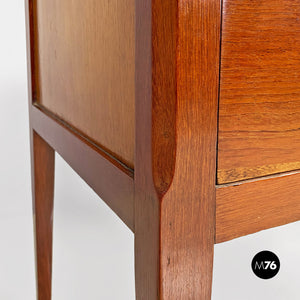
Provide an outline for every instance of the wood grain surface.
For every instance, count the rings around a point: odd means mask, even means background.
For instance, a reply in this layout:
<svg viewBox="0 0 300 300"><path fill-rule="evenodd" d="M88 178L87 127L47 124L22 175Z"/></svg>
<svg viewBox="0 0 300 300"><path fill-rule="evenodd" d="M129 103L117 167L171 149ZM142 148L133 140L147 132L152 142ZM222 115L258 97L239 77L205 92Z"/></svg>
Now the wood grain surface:
<svg viewBox="0 0 300 300"><path fill-rule="evenodd" d="M252 181L234 185L221 187L217 188L216 195L216 243L218 243L266 229L300 220L300 172L293 173L266 179Z"/></svg>
<svg viewBox="0 0 300 300"><path fill-rule="evenodd" d="M153 177L155 188L160 195L164 194L168 189L173 178L176 152L176 95L177 91L176 72L176 24L177 20L176 16L177 10L175 0L169 1L153 1L153 7L152 9L155 14L155 19L152 24L152 41L153 45L152 52L152 71L153 75L152 94L152 115L152 145L148 145L152 148L153 170Z"/></svg>
<svg viewBox="0 0 300 300"><path fill-rule="evenodd" d="M26 2L29 67L29 106L32 137L33 184L39 299L50 300L51 293L52 226L54 159L55 149L135 233L136 300L211 299L214 244L300 219L299 193L300 172L269 178L231 182L299 169L300 123L299 48L300 4L291 0L275 0L270 2L255 0L224 0L222 44L220 40L221 26L221 3L217 0L166 0L102 0L44 1L30 0ZM219 138L218 135L218 95L220 99Z"/></svg>
<svg viewBox="0 0 300 300"><path fill-rule="evenodd" d="M163 299L211 299L215 221L215 189L216 167L217 118L218 102L220 26L220 1L210 0L189 1L181 0L178 4L177 73L176 135L176 160L173 180L169 190L164 196L161 203L161 260L162 294Z"/></svg>
<svg viewBox="0 0 300 300"><path fill-rule="evenodd" d="M153 70L153 52L154 50L152 38L155 34L151 30L157 28L163 30L165 25L159 10L155 14L152 8L160 2L156 0L144 1L136 0L136 44L135 75L136 82L135 91L135 97L136 105L135 110L136 116L135 167L135 175L134 179L135 191L135 287L137 300L155 300L162 299L160 289L161 284L160 267L160 201L155 186L153 172L153 152L155 148L152 143L155 139L152 134L153 126L153 81L156 77L163 74L168 77L176 76L174 73L168 73L156 74ZM164 17L174 31L175 28L173 24L177 21L172 20L172 14L166 13ZM169 12L176 10L175 1L166 1L163 3L169 3ZM166 28L166 36L171 37L171 32ZM161 22L154 23L158 18ZM175 51L170 48L169 52ZM172 172L168 177L173 176ZM161 67L169 68L163 65Z"/></svg>
<svg viewBox="0 0 300 300"><path fill-rule="evenodd" d="M102 147L132 168L134 164L134 80L134 0L88 0L83 2L79 0L67 1L55 0L33 1L35 9L36 21L36 66L35 73L37 78L35 94L39 103L51 111Z"/></svg>
<svg viewBox="0 0 300 300"><path fill-rule="evenodd" d="M272 1L248 0L223 0L223 9L220 97L218 159L218 183L226 183L278 173L300 169L300 2L292 0L276 0Z"/></svg>
<svg viewBox="0 0 300 300"><path fill-rule="evenodd" d="M54 150L35 132L31 132L31 139L32 163L32 184L34 228L35 232L36 273L37 283L37 300L51 300L51 287L52 265L52 244L53 222L53 208L54 186Z"/></svg>
<svg viewBox="0 0 300 300"><path fill-rule="evenodd" d="M135 243L136 295L137 299L198 299L209 300L211 295L215 217L215 191L218 95L220 28L220 2L207 0L193 1L154 1L137 1L136 20L137 27L136 38L136 147L135 170ZM164 168L167 175L163 179L159 171ZM171 150L163 151L164 144ZM164 155L157 160L156 155ZM166 88L170 95L166 96ZM166 106L171 110L165 111Z"/></svg>

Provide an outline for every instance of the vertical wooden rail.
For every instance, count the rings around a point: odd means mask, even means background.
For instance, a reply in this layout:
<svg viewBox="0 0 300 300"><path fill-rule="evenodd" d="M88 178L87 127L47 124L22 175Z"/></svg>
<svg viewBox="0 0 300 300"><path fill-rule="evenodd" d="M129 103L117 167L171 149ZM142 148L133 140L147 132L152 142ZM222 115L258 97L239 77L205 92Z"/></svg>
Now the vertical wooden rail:
<svg viewBox="0 0 300 300"><path fill-rule="evenodd" d="M136 299L142 300L146 299L153 300L159 298L159 224L160 204L158 200L152 180L152 153L151 149L152 141L152 41L151 21L152 17L152 0L136 0L136 42L135 99L136 121L135 178L135 265Z"/></svg>
<svg viewBox="0 0 300 300"><path fill-rule="evenodd" d="M33 131L31 145L32 157L32 177L33 199L33 214L34 218L35 240L36 262L37 290L37 300L51 300L51 286L52 264L52 239L53 217L54 176L54 150L37 134Z"/></svg>
<svg viewBox="0 0 300 300"><path fill-rule="evenodd" d="M37 300L51 300L52 255L52 241L53 219L54 176L55 153L48 143L37 134L30 124L31 156L32 185L34 231L36 268ZM35 9L36 2L33 0L25 0L27 41L28 85L29 117L31 124L31 117L32 105L38 96L39 90L38 84L37 47L38 47L37 38L36 16Z"/></svg>
<svg viewBox="0 0 300 300"><path fill-rule="evenodd" d="M161 299L165 300L182 299L208 300L211 296L211 287L213 263L213 250L215 234L215 197L218 94L221 9L219 0L195 0L191 1L179 0L162 1L154 0L136 0L136 142L135 175L136 196L135 201L135 244L136 266L136 294L138 300L146 299L152 300Z"/></svg>

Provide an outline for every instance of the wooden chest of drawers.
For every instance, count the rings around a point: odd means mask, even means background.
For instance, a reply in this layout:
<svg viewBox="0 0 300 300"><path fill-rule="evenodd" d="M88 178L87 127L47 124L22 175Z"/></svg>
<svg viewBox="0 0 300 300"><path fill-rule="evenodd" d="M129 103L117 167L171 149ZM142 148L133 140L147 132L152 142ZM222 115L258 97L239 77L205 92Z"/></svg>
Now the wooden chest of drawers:
<svg viewBox="0 0 300 300"><path fill-rule="evenodd" d="M29 102L32 154L32 173L37 262L38 299L49 300L51 296L52 224L54 168L54 151L58 152L119 216L135 234L136 288L136 299L210 299L214 244L300 219L300 2L293 0L222 0L166 0L89 0L85 1L47 0L26 0L29 73Z"/></svg>

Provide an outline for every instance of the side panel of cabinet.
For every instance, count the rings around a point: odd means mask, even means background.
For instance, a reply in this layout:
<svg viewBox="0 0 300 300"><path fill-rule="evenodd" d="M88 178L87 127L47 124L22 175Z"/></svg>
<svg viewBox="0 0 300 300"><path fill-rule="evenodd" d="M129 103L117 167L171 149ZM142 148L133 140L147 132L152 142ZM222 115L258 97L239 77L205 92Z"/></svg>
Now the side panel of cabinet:
<svg viewBox="0 0 300 300"><path fill-rule="evenodd" d="M293 170L300 169L300 2L293 0L276 0L272 1L262 0L223 0L223 16L221 54L221 67L219 123L218 162L218 183L226 183Z"/></svg>
<svg viewBox="0 0 300 300"><path fill-rule="evenodd" d="M36 61L36 78L34 96L36 101L42 106L60 118L109 153L130 167L134 167L134 66L134 0L88 0L84 1L78 0L69 1L65 0L47 0L39 1L33 0L36 20L36 47L35 51Z"/></svg>

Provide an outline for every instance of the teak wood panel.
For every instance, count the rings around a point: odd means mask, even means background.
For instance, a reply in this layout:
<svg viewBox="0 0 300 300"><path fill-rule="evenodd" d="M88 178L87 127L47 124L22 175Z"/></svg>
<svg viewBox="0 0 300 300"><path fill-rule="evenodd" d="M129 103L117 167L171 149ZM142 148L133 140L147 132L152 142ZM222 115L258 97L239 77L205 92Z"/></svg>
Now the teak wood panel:
<svg viewBox="0 0 300 300"><path fill-rule="evenodd" d="M135 59L134 42L134 0L89 0L85 1L77 0L72 1L62 0L47 0L39 1L33 0L36 12L36 53L37 75L35 85L34 98L43 106L85 135L108 152L132 168L134 164L134 120L135 116L134 97L134 63Z"/></svg>
<svg viewBox="0 0 300 300"><path fill-rule="evenodd" d="M233 185L229 186L222 186L216 189L216 243L222 242L262 230L286 224L300 220L300 172L297 172L271 178L261 179Z"/></svg>
<svg viewBox="0 0 300 300"><path fill-rule="evenodd" d="M300 169L300 2L293 0L276 0L272 1L262 0L223 0L223 15L221 53L221 71L219 117L218 170L218 183L225 183L268 175L293 170Z"/></svg>

